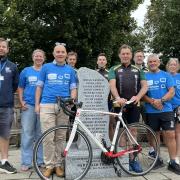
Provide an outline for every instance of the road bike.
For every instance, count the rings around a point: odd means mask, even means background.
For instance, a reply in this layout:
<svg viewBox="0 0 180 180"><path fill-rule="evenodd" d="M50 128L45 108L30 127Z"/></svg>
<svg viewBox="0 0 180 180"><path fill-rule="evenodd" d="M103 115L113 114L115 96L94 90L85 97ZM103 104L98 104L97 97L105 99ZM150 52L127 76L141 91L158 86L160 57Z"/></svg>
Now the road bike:
<svg viewBox="0 0 180 180"><path fill-rule="evenodd" d="M102 162L108 164L113 164L114 168L119 176L117 166L127 173L131 175L137 176L144 175L152 170L158 158L159 154L159 145L155 134L153 130L148 126L144 124L138 123L126 124L122 117L123 110L133 103L132 101L127 101L124 106L121 107L119 113L107 112L95 110L87 110L82 108L83 102L78 103L69 98L67 99L63 99L59 98L58 103L59 109L64 111L67 115L75 117L74 121L67 126L63 125L56 126L45 131L36 143L34 147L33 161L35 169L37 173L41 179L49 179L45 177L44 178L42 168L39 167L37 161L38 151L42 143L45 143L47 136L58 133L58 131L66 131L66 137L63 141L64 148L60 155L66 158L73 153L73 148L77 148L75 152L77 158L79 153L83 150L78 146L79 139L83 145L86 152L84 153L81 165L79 165L75 172L70 179L77 180L84 178L91 166L93 157L93 153L92 149L91 142L93 142L102 150L101 157ZM89 115L94 114L107 115L116 117L116 125L113 138L110 147L107 147L106 141L103 137L99 138L91 132L81 120L81 116L85 113ZM150 148L149 139L150 137L153 144L155 152L155 156L151 157L148 152ZM131 162L135 162L140 165L142 170L138 172L133 170L131 166ZM77 111L73 112L70 107L72 104L76 106ZM63 139L54 138L54 143L59 143ZM68 171L72 171L69 168ZM65 178L67 173L65 172Z"/></svg>

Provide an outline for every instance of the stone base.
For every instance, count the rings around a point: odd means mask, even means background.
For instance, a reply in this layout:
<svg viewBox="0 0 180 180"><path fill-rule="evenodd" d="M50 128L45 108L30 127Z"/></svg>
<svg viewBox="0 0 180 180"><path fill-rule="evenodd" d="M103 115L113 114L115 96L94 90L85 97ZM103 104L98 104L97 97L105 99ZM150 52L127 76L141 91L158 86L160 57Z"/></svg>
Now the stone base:
<svg viewBox="0 0 180 180"><path fill-rule="evenodd" d="M81 170L79 169L83 168L83 163L85 163L85 160L87 152L86 150L81 150L76 147L75 147L69 151L67 156L65 160L65 172L66 179L72 179L72 175L76 175L75 174L79 175ZM102 162L100 157L101 155L101 150L97 149L93 149L93 158L92 162L91 167L85 177L86 178L102 178L113 177L117 177L117 176L114 170L113 165L107 165ZM121 175L123 176L127 176L127 174L125 172L121 171ZM126 160L127 162L127 160L126 156L124 160Z"/></svg>

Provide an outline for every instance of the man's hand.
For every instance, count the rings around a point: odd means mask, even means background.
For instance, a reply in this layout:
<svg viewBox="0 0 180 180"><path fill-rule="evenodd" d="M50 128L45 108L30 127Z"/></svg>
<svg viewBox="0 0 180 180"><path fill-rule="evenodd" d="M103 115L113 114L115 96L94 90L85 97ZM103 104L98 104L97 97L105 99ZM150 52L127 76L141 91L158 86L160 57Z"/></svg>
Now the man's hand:
<svg viewBox="0 0 180 180"><path fill-rule="evenodd" d="M121 106L122 106L126 103L127 99L122 98L118 98L117 100L116 98L116 102Z"/></svg>
<svg viewBox="0 0 180 180"><path fill-rule="evenodd" d="M161 101L161 99L154 99L153 104L152 103L153 107L154 107L159 110L162 110L163 109L163 105Z"/></svg>
<svg viewBox="0 0 180 180"><path fill-rule="evenodd" d="M24 111L28 109L28 108L25 101L21 101L21 109Z"/></svg>
<svg viewBox="0 0 180 180"><path fill-rule="evenodd" d="M131 101L135 102L133 103L135 104L139 103L140 99L138 96L134 96L129 100Z"/></svg>

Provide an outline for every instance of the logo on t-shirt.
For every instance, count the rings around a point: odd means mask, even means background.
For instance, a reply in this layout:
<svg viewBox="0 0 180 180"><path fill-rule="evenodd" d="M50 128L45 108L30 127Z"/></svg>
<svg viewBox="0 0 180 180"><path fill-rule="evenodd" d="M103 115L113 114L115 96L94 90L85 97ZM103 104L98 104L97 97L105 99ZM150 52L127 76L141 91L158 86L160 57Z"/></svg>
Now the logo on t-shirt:
<svg viewBox="0 0 180 180"><path fill-rule="evenodd" d="M118 72L123 72L123 69L119 69Z"/></svg>
<svg viewBox="0 0 180 180"><path fill-rule="evenodd" d="M138 72L138 70L137 69L133 69L130 71L134 72Z"/></svg>
<svg viewBox="0 0 180 180"><path fill-rule="evenodd" d="M160 78L160 82L165 83L166 82L166 78Z"/></svg>
<svg viewBox="0 0 180 180"><path fill-rule="evenodd" d="M57 79L57 74L53 73L49 74L48 75L48 80L53 80Z"/></svg>
<svg viewBox="0 0 180 180"><path fill-rule="evenodd" d="M10 68L11 67L6 67L5 70L6 73L11 73L12 72Z"/></svg>
<svg viewBox="0 0 180 180"><path fill-rule="evenodd" d="M37 77L35 76L29 76L28 79L29 82L36 82L37 81Z"/></svg>
<svg viewBox="0 0 180 180"><path fill-rule="evenodd" d="M152 86L153 84L153 80L147 80L147 82L148 86Z"/></svg>
<svg viewBox="0 0 180 180"><path fill-rule="evenodd" d="M64 74L64 76L66 79L70 79L70 74Z"/></svg>
<svg viewBox="0 0 180 180"><path fill-rule="evenodd" d="M58 79L63 79L63 76L62 75L58 75Z"/></svg>

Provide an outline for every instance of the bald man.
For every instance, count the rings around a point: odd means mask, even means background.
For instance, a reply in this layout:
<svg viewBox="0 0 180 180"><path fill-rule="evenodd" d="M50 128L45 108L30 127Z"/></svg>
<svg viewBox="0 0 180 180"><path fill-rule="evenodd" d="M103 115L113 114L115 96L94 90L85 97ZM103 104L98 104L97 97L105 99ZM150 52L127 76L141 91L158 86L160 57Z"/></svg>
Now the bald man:
<svg viewBox="0 0 180 180"><path fill-rule="evenodd" d="M60 44L55 46L53 52L54 60L52 63L48 63L43 66L41 70L39 80L37 84L36 95L36 112L40 114L40 119L43 132L52 127L59 125L67 125L69 118L63 111L58 109L56 103L57 105L57 97L65 98L70 97L74 99L76 98L77 90L77 85L75 73L74 69L71 66L67 65L65 60L67 56L66 47ZM44 153L44 162L46 166L46 169L43 174L47 178L51 176L55 170L57 177L64 177L64 159L61 155L63 150L63 143L66 138L66 133L64 130L53 135L52 133L46 138L46 142L43 143ZM58 142L54 143L54 138L62 139L63 140Z"/></svg>
<svg viewBox="0 0 180 180"><path fill-rule="evenodd" d="M144 97L145 102L145 107L147 115L146 123L156 132L159 132L162 127L163 133L163 137L165 141L169 153L170 161L168 165L168 170L180 175L180 165L176 163L175 159L176 157L176 149L175 132L175 128L174 115L172 105L170 101L171 99L174 95L174 82L170 74L159 69L160 64L160 60L158 56L155 54L153 54L148 56L147 62L149 69L150 72L146 73L146 77L148 85L148 89L147 93ZM163 163L162 159L158 157L155 167L156 168L162 167ZM150 143L153 144L153 142Z"/></svg>

